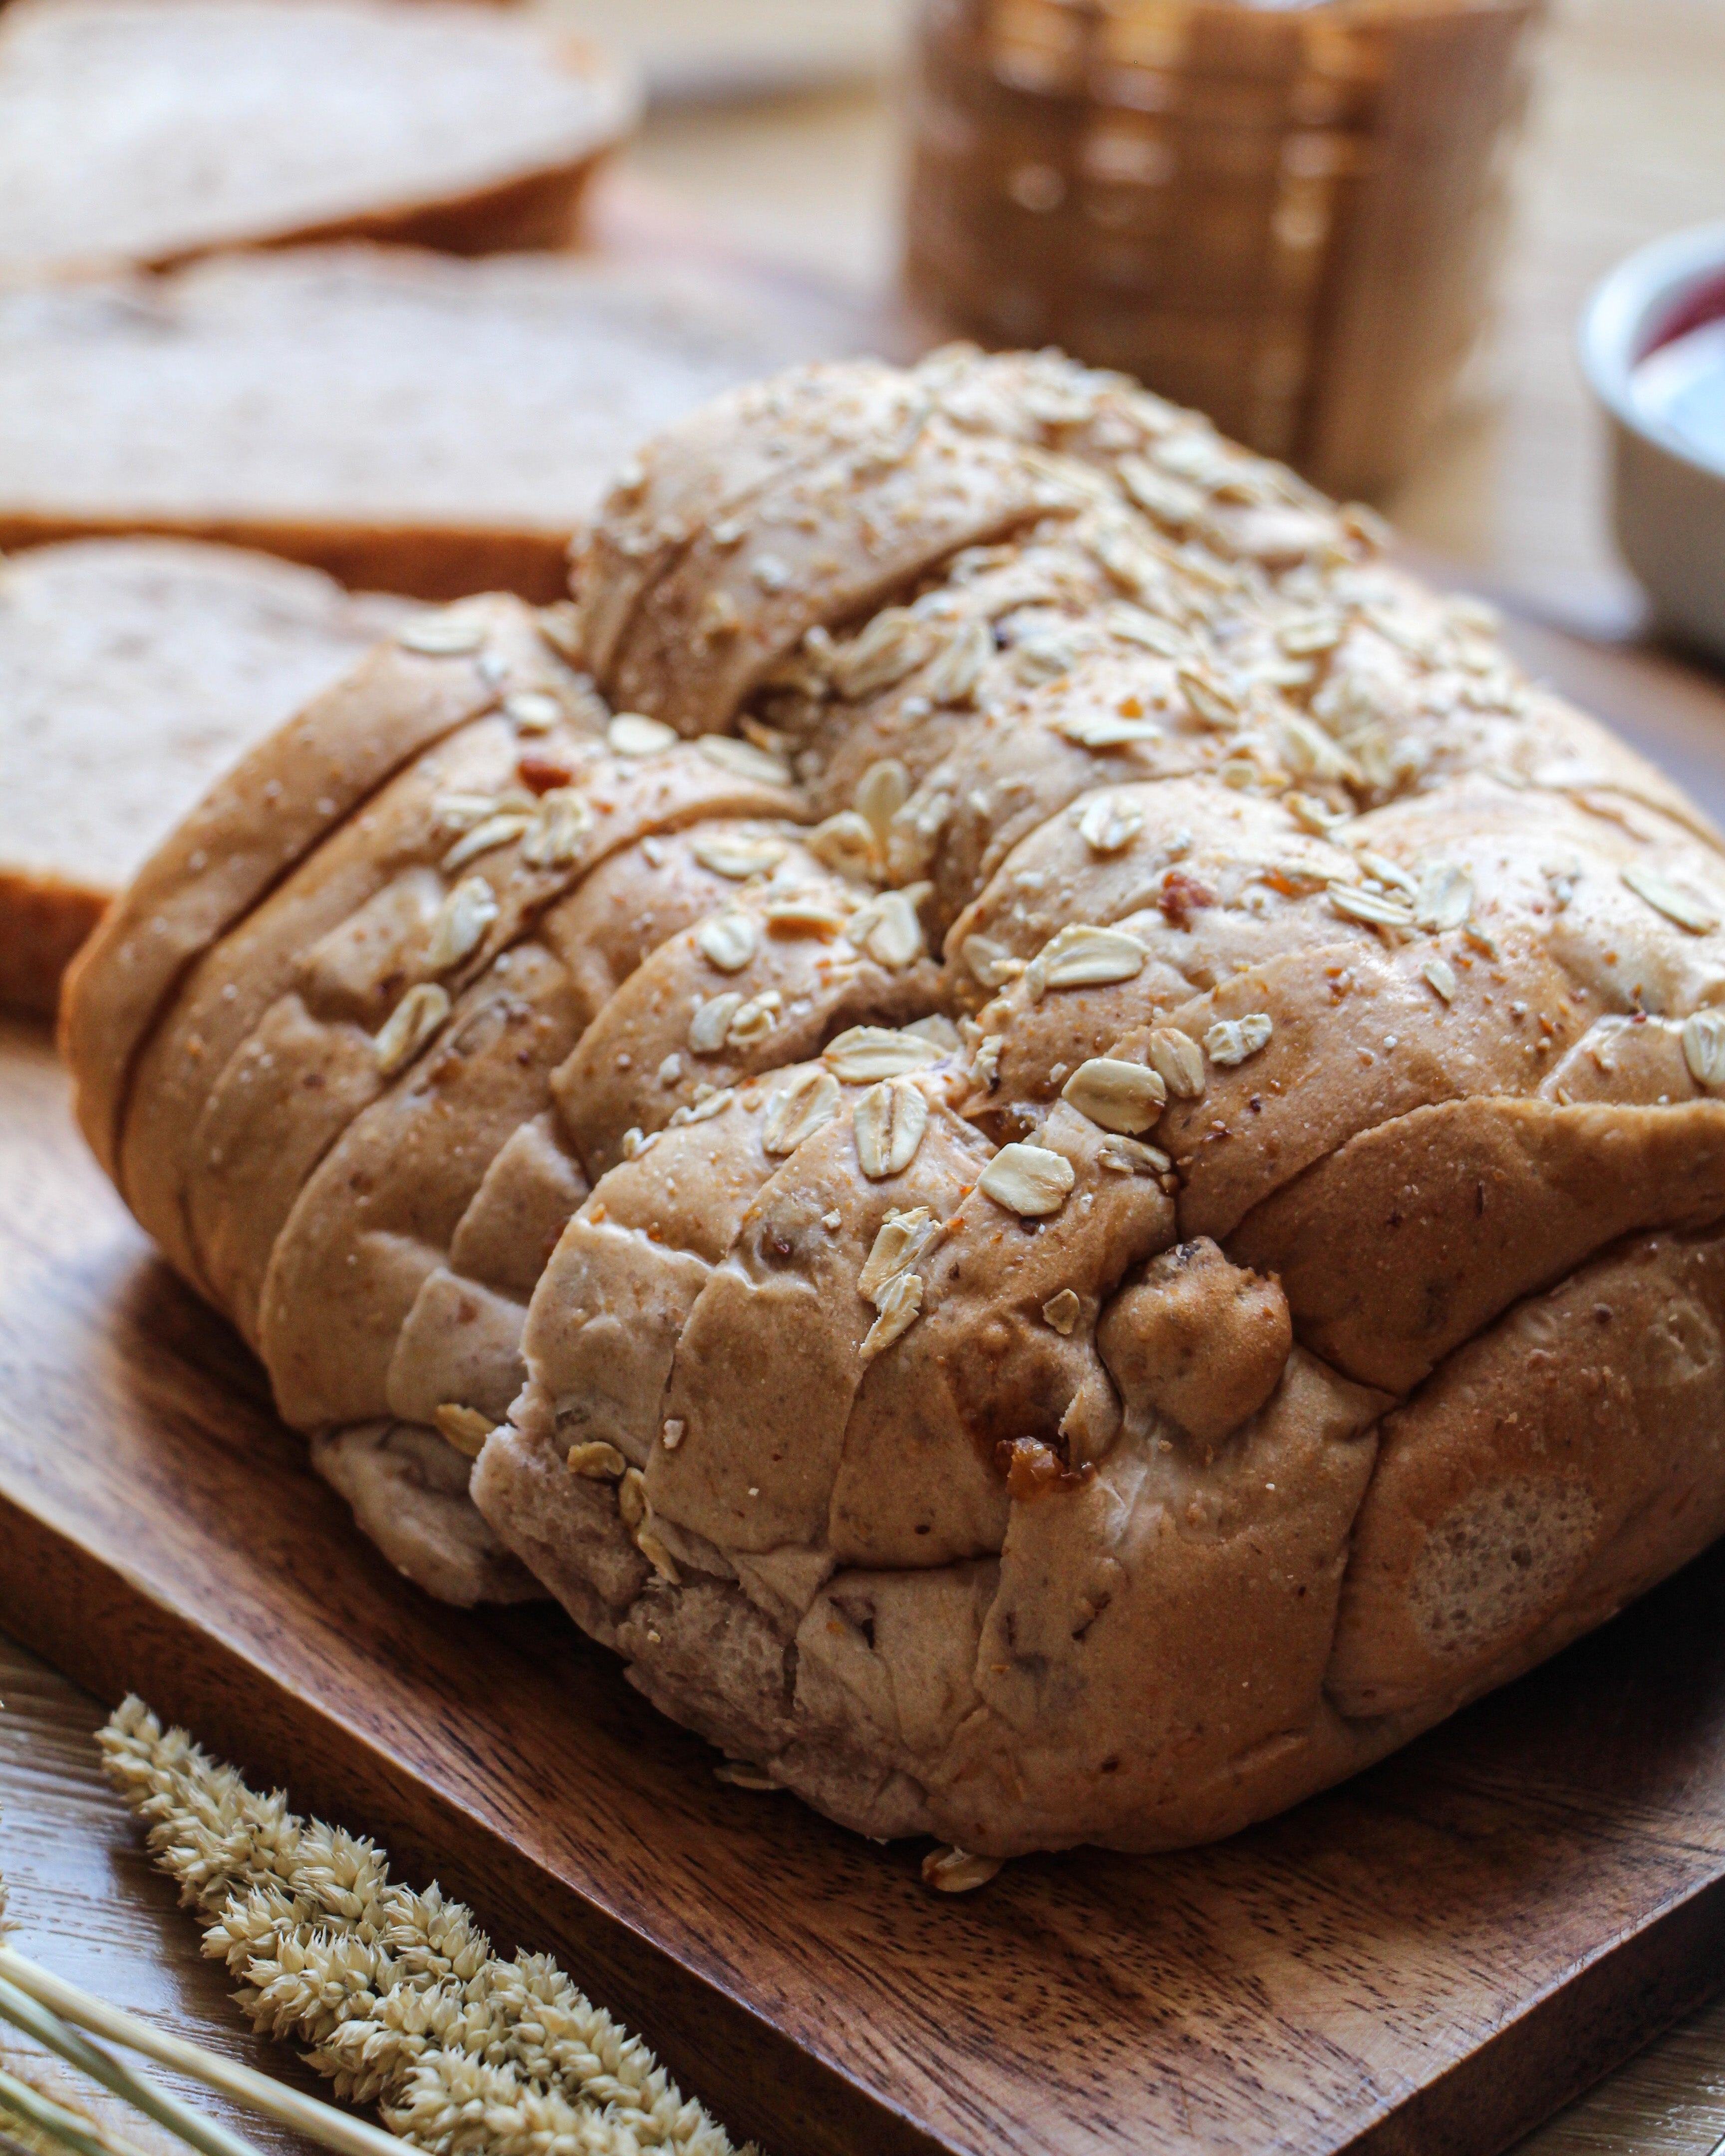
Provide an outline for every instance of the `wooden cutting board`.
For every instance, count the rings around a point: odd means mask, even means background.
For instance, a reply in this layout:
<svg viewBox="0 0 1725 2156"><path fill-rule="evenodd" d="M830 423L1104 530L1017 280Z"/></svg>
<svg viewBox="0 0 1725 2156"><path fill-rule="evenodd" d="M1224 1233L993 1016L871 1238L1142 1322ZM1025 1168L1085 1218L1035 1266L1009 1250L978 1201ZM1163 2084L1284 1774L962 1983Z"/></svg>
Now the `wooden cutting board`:
<svg viewBox="0 0 1725 2156"><path fill-rule="evenodd" d="M504 1945L552 1949L733 2126L783 2156L1085 2156L1363 2150L1490 2156L1725 1979L1725 1545L1589 1641L1349 1785L1218 1848L1150 1860L1079 1853L1016 1863L981 1893L947 1901L921 1887L916 1848L878 1847L831 1828L788 1799L719 1785L708 1749L658 1718L623 1682L618 1666L547 1608L465 1616L431 1604L388 1569L272 1416L256 1366L154 1256L75 1139L46 1035L0 1024L0 1624L110 1700L132 1687L250 1773L387 1843L405 1873L469 1898ZM1524 654L1623 721L1725 809L1725 696L1684 674L1525 632Z"/></svg>

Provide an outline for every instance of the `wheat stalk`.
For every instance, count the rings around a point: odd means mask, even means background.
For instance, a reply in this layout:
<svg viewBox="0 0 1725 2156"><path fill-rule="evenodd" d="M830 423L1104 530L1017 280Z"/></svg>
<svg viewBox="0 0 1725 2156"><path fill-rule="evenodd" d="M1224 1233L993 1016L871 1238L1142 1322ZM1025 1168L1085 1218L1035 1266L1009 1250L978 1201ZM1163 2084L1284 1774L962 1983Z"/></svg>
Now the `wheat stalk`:
<svg viewBox="0 0 1725 2156"><path fill-rule="evenodd" d="M647 2047L588 1999L547 1956L499 1958L464 1905L392 1881L386 1856L372 1842L290 1812L282 1792L264 1797L132 1697L121 1706L99 1738L109 1778L149 1827L150 1847L205 1920L204 1949L239 1979L238 2000L259 2030L307 2044L310 2061L353 2102L376 2101L390 2131L442 2156L735 2156L730 2138L698 2103L685 2098Z"/></svg>
<svg viewBox="0 0 1725 2156"><path fill-rule="evenodd" d="M44 2156L44 2152L70 2149L75 2156L140 2156L140 2153L111 2136L99 2135L91 2122L57 2105L14 2076L0 2069L0 2156ZM8 1917L8 1888L3 1871L0 1871L0 1943L13 1928Z"/></svg>
<svg viewBox="0 0 1725 2156"><path fill-rule="evenodd" d="M41 2156L44 2147L60 2144L49 2144L46 2136L38 2135L29 2142L18 2138L15 2134L0 2125L0 2156ZM28 2131L23 2121L14 2119L14 2125L21 2131Z"/></svg>
<svg viewBox="0 0 1725 2156"><path fill-rule="evenodd" d="M38 2142L74 2152L74 2156L142 2156L131 2145L96 2128L90 2121L55 2102L5 2071L0 2069L0 2112L23 2124ZM28 2156L37 2156L36 2149L31 2148Z"/></svg>
<svg viewBox="0 0 1725 2156"><path fill-rule="evenodd" d="M6 1878L0 1873L0 2016L208 2156L255 2156L249 2144L142 2079L78 2032L87 2030L186 2073L253 2110L293 2127L342 2156L391 2156L398 2141L370 2124L107 2005L6 1947ZM0 2131L0 2156L45 2156L46 2151L70 2148L75 2155L140 2156L129 2143L14 2077L0 2074L0 2109L13 2120L18 2134Z"/></svg>
<svg viewBox="0 0 1725 2156"><path fill-rule="evenodd" d="M202 2156L257 2156L245 2140L151 2083L61 2020L27 1993L0 1976L0 2016L45 2048L185 2141Z"/></svg>
<svg viewBox="0 0 1725 2156"><path fill-rule="evenodd" d="M286 2123L344 2156L392 2156L396 2141L368 2123L234 2061L225 2059L96 1999L0 1944L0 1993L11 1984L62 2022L87 2030L186 2074L250 2109Z"/></svg>

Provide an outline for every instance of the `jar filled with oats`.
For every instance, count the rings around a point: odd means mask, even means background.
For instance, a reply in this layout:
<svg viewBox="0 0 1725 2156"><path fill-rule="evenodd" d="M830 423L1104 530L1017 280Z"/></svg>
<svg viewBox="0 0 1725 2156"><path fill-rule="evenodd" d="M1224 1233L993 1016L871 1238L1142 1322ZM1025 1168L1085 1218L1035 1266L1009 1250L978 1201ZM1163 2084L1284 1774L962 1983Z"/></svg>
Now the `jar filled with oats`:
<svg viewBox="0 0 1725 2156"><path fill-rule="evenodd" d="M1208 412L1226 433L1297 465L1332 493L1382 494L1405 471L1486 321L1505 217L1507 154L1526 100L1530 29L1542 0L925 0L917 30L906 239L908 288L926 330L1002 346L1052 343Z"/></svg>

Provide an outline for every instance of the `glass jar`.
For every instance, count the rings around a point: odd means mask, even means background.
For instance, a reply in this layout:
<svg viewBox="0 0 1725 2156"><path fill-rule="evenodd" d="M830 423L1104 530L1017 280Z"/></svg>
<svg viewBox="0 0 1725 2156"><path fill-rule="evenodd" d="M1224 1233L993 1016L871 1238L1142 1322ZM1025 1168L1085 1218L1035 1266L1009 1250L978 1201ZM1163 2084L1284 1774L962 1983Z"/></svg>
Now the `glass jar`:
<svg viewBox="0 0 1725 2156"><path fill-rule="evenodd" d="M925 0L916 35L906 251L908 290L928 331L1004 346L1053 343L1092 363L1123 369L1339 494L1383 494L1405 472L1487 318L1505 219L1507 157L1525 100L1536 0Z"/></svg>

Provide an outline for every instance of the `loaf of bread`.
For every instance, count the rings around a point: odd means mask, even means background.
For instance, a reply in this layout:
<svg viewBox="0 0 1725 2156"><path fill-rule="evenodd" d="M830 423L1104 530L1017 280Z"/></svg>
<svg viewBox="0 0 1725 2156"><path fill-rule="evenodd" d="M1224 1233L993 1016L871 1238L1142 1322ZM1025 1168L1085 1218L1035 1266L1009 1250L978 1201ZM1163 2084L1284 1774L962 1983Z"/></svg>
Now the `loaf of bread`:
<svg viewBox="0 0 1725 2156"><path fill-rule="evenodd" d="M0 562L0 1002L51 1014L64 966L114 894L240 752L352 669L368 648L412 612L403 601L349 594L316 572L237 550L161 540L80 542L33 550Z"/></svg>
<svg viewBox="0 0 1725 2156"><path fill-rule="evenodd" d="M1656 770L1508 664L1478 605L1435 598L1384 562L1377 528L1128 383L1057 359L951 350L914 368L813 367L720 400L627 465L579 546L572 616L473 602L418 625L240 767L146 870L79 963L65 1015L84 1127L141 1221L263 1354L280 1406L394 1561L454 1599L547 1587L650 1701L836 1819L876 1836L932 1834L986 1857L1086 1841L1143 1851L1224 1835L1349 1773L1602 1620L1725 1528L1725 860L1709 824Z"/></svg>
<svg viewBox="0 0 1725 2156"><path fill-rule="evenodd" d="M562 591L570 531L596 502L621 448L760 372L844 350L831 316L762 280L726 281L697 270L521 254L465 262L417 250L357 244L213 259L174 274L0 287L0 549L90 534L148 531L253 547L321 568L352 587L445 599L497 587L549 602Z"/></svg>
<svg viewBox="0 0 1725 2156"><path fill-rule="evenodd" d="M446 0L14 0L0 19L0 280L131 264L157 266L216 249L347 234L413 241L465 253L564 244L572 235L579 194L598 157L629 131L639 105L634 85L599 53L520 13Z"/></svg>

